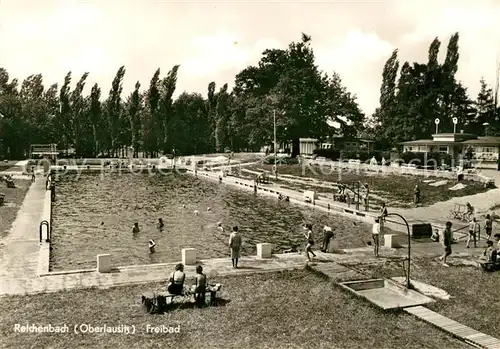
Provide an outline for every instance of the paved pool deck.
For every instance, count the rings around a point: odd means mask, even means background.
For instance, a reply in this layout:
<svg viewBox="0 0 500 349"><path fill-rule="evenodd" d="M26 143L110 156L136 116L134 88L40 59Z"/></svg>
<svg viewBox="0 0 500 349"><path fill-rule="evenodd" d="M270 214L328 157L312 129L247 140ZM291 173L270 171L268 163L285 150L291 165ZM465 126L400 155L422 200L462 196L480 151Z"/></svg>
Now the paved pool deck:
<svg viewBox="0 0 500 349"><path fill-rule="evenodd" d="M43 210L46 189L44 180L40 179L32 183L18 212L17 216L8 234L1 240L0 253L0 294L4 293L12 279L36 279L38 271L39 249L40 251L39 236L39 226Z"/></svg>

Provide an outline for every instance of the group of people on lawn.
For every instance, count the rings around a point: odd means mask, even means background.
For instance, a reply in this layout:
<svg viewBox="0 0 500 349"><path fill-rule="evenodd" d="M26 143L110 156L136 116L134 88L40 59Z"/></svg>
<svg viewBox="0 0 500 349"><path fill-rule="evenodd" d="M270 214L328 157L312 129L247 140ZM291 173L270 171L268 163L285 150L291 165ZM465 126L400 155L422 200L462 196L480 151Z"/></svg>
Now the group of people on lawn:
<svg viewBox="0 0 500 349"><path fill-rule="evenodd" d="M196 268L196 273L195 282L190 289L186 292L184 288L184 284L186 276L184 272L184 266L181 262L175 266L174 272L170 275L167 286L167 290L169 293L174 295L193 294L197 303L205 303L205 295L207 284L207 280L206 276L203 272L203 268L200 264Z"/></svg>
<svg viewBox="0 0 500 349"><path fill-rule="evenodd" d="M494 237L497 242L497 246L494 248L494 242L491 240L492 236L492 230L493 220L490 214L487 214L485 218L484 226L487 242L486 240L487 246L484 251L482 259L486 262L491 262L495 263L497 259L497 256L500 252L500 233L495 234ZM445 225L442 236L442 242L444 246L444 253L440 258L444 266L449 266L446 262L447 257L452 254L451 245L453 242L451 228L452 224L449 220ZM469 223L468 232L468 237L466 243L466 248L470 248L471 241L473 241L475 247L477 247L477 240L480 238L481 226L476 217L472 217ZM467 206L470 206L469 202Z"/></svg>

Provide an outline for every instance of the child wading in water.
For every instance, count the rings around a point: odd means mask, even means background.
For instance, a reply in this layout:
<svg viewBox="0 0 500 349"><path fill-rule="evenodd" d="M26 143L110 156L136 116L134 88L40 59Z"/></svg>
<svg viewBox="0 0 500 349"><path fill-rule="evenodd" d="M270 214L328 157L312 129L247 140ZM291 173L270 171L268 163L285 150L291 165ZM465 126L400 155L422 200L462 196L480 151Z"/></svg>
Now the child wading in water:
<svg viewBox="0 0 500 349"><path fill-rule="evenodd" d="M149 247L150 253L155 253L155 247L156 245L153 239L149 240Z"/></svg>
<svg viewBox="0 0 500 349"><path fill-rule="evenodd" d="M303 235L305 236L307 240L307 244L305 250L307 257L309 261L313 261L312 260L309 255L309 253L311 253L314 259L316 257L315 253L312 251L312 247L314 244L314 239L312 230L312 226L311 224L307 224L303 227L308 231Z"/></svg>

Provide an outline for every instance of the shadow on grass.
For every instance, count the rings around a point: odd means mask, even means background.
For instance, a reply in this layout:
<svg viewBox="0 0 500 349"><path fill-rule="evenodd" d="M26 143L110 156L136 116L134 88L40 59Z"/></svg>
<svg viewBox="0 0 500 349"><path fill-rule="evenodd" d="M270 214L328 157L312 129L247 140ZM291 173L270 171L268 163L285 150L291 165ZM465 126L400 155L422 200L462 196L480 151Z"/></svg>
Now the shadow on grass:
<svg viewBox="0 0 500 349"><path fill-rule="evenodd" d="M250 266L238 266L238 267L234 269L239 270L260 270L264 268L262 268Z"/></svg>
<svg viewBox="0 0 500 349"><path fill-rule="evenodd" d="M206 303L200 305L193 301L177 302L172 303L168 304L165 312L158 314L167 314L173 311L183 310L190 309L202 309L216 307L223 307L232 301L230 300L218 298L211 304Z"/></svg>

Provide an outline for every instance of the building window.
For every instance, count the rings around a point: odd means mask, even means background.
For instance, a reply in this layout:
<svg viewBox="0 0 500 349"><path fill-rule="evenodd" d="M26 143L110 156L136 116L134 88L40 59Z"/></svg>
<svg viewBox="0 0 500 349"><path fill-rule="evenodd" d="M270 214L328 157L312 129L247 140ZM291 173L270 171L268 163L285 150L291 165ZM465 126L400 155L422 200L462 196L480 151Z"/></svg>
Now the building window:
<svg viewBox="0 0 500 349"><path fill-rule="evenodd" d="M483 147L479 146L473 148L473 158L475 159L489 161L497 161L499 157L498 153L497 148L493 147Z"/></svg>
<svg viewBox="0 0 500 349"><path fill-rule="evenodd" d="M439 146L438 150L440 154L441 153L448 153L448 146Z"/></svg>
<svg viewBox="0 0 500 349"><path fill-rule="evenodd" d="M406 152L407 151L408 152L412 152L413 151L413 147L411 146L407 146Z"/></svg>

